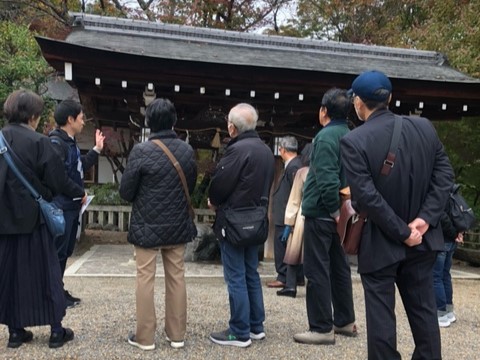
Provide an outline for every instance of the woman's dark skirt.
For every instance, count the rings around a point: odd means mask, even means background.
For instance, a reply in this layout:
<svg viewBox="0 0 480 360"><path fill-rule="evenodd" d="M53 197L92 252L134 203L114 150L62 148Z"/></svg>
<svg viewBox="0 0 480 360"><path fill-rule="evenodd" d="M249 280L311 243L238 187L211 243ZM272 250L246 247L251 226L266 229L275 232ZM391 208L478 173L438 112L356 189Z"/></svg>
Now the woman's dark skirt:
<svg viewBox="0 0 480 360"><path fill-rule="evenodd" d="M49 325L61 322L65 314L65 299L61 272L54 242L45 225L41 225L32 234L14 235L0 235L0 322L14 328L21 328L29 326Z"/></svg>

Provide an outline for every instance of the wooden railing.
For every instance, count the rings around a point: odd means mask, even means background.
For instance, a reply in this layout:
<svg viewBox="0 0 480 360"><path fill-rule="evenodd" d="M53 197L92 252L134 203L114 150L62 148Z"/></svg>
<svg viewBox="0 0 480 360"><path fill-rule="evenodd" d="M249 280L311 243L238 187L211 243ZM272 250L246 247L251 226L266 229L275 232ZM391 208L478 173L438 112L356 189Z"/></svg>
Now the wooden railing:
<svg viewBox="0 0 480 360"><path fill-rule="evenodd" d="M119 231L128 231L131 214L131 206L111 205L90 205L85 212L82 218L83 222L81 227L85 228L94 227L103 228L109 230L113 228ZM215 216L215 212L208 209L195 209L195 223L213 223Z"/></svg>

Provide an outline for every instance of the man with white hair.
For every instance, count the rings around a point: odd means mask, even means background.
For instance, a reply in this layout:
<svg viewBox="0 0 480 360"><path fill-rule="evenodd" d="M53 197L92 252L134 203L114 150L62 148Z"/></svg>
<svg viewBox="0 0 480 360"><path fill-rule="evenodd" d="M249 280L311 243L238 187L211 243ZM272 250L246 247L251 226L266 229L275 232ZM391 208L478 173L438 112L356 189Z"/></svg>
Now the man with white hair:
<svg viewBox="0 0 480 360"><path fill-rule="evenodd" d="M216 209L218 219L214 225L214 231L218 239L223 239L222 233L222 225L219 220L219 212L227 208L231 209L261 205L261 200L265 188L270 189L273 180L274 166L274 158L272 152L259 137L255 129L258 118L256 110L250 104L242 103L232 108L228 116L228 132L231 138L224 155L215 170L209 190L209 199L210 207ZM228 289L231 314L227 330L210 334L210 340L217 344L244 347L251 345L251 339L260 340L265 338L264 326L265 314L262 289L259 275L257 270L258 264L258 245L239 247L224 240L220 241L222 263L224 268L224 276Z"/></svg>
<svg viewBox="0 0 480 360"><path fill-rule="evenodd" d="M291 226L286 226L284 222L285 215L285 211L290 193L297 170L303 165L297 154L298 148L298 143L296 138L292 136L286 136L279 139L278 152L284 164L282 174L275 189L274 189L272 198L273 220L275 226L274 243L274 251L275 267L277 274L276 280L267 282L267 286L271 288L284 288L277 292L277 295L295 297L297 293L291 288L286 288L287 266L283 261L285 256L287 239L291 230ZM299 273L299 282L303 283L303 273Z"/></svg>

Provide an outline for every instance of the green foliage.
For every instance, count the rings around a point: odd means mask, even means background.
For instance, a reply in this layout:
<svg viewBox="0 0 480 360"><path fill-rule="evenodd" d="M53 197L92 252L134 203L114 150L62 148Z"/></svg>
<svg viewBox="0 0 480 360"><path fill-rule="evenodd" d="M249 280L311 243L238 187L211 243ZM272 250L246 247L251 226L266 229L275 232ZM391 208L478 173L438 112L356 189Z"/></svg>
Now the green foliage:
<svg viewBox="0 0 480 360"><path fill-rule="evenodd" d="M446 55L449 59L452 66L475 77L480 77L480 16L480 0L447 0L443 1L423 0L407 0L403 1L391 0L380 1L371 0L346 1L342 0L299 0L296 16L291 18L287 26L281 27L281 35L307 37L347 42L360 43L438 51Z"/></svg>
<svg viewBox="0 0 480 360"><path fill-rule="evenodd" d="M448 155L454 169L456 177L455 181L462 185L462 194L473 208L478 219L480 219L480 117L466 118L460 121L444 121L434 122L435 127Z"/></svg>
<svg viewBox="0 0 480 360"><path fill-rule="evenodd" d="M2 110L3 108L3 103L11 92L20 88L29 89L37 93L41 93L42 87L46 80L47 76L51 71L48 65L42 56L39 48L35 40L33 35L26 26L17 25L8 21L4 21L0 23L0 64L0 102ZM0 121L0 126L3 126L3 115Z"/></svg>
<svg viewBox="0 0 480 360"><path fill-rule="evenodd" d="M95 195L92 201L92 204L97 205L130 205L130 203L122 199L119 194L119 188L118 184L110 183L103 184L95 185L89 187L87 191L88 195Z"/></svg>

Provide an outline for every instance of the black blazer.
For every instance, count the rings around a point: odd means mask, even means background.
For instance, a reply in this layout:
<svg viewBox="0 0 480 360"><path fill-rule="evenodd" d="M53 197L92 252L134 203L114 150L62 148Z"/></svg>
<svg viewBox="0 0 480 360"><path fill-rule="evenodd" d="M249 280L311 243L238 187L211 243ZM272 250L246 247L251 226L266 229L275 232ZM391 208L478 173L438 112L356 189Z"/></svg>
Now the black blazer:
<svg viewBox="0 0 480 360"><path fill-rule="evenodd" d="M278 183L278 185L273 194L273 216L274 224L284 226L285 211L295 176L296 173L299 168L302 167L302 163L301 159L298 155L290 161L284 171L281 178Z"/></svg>
<svg viewBox="0 0 480 360"><path fill-rule="evenodd" d="M12 124L4 127L2 131L7 142L19 160L12 156L16 165L29 182L46 200L50 201L52 196L61 192L66 179L63 164L56 152L48 137L19 124ZM39 208L37 203L24 186L10 169L3 156L0 157L0 234L30 234L40 223Z"/></svg>
<svg viewBox="0 0 480 360"><path fill-rule="evenodd" d="M425 118L415 117L403 118L403 126L396 157L395 164L383 185L380 189L376 186L384 160L389 149L394 125L395 115L387 110L381 110L373 113L365 124L357 128L342 138L341 143L342 160L345 167L347 179L356 208L367 213L368 221L364 227L359 251L358 268L360 273L370 273L402 260L406 257L407 246L402 243L411 235L407 224L417 217L424 219L431 226L424 236L422 244L412 249L423 251L435 251L443 249L443 237L439 221L444 209L453 181L453 172L448 158L431 122Z"/></svg>

